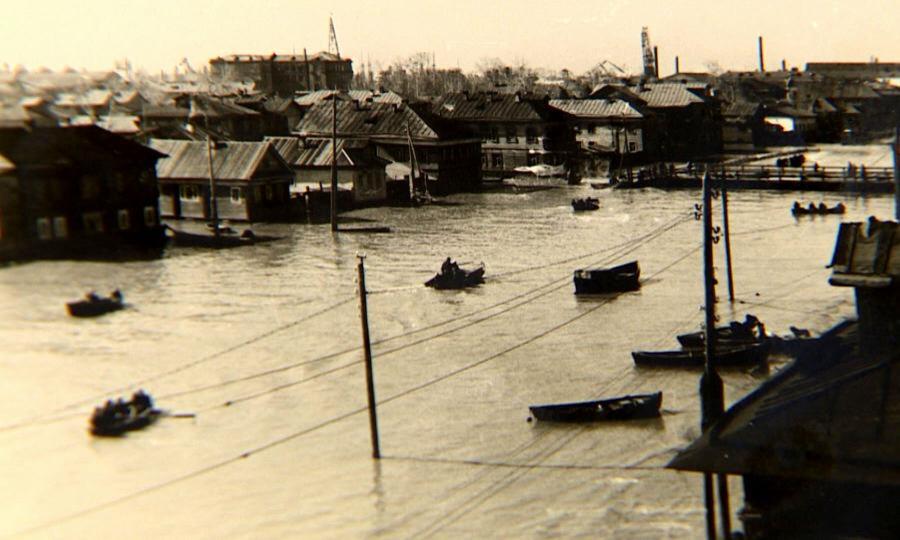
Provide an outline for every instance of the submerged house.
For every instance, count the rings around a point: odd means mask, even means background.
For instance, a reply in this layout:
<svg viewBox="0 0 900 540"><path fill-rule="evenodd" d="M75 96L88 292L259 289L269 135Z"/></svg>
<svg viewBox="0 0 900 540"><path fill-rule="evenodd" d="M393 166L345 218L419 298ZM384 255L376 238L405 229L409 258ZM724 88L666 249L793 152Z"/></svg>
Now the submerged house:
<svg viewBox="0 0 900 540"><path fill-rule="evenodd" d="M485 175L501 178L514 175L516 168L544 164L553 166L570 165L578 149L571 126L571 115L560 109L551 106L549 98L539 97L520 93L506 94L496 92L474 93L463 92L444 95L433 104L432 112L444 118L459 122L481 136L482 170Z"/></svg>
<svg viewBox="0 0 900 540"><path fill-rule="evenodd" d="M159 206L163 217L208 220L212 218L210 191L210 175L215 176L217 213L219 218L240 221L261 222L287 220L293 216L293 208L289 191L294 172L269 142L213 142L209 151L207 141L153 139L149 146L168 156L157 162L156 173L159 183Z"/></svg>
<svg viewBox="0 0 900 540"><path fill-rule="evenodd" d="M364 142L374 147L377 156L391 163L410 164L412 144L418 164L417 178L424 178L430 193L440 195L476 189L481 183L481 141L458 123L433 115L427 107L402 103L384 103L354 100L342 93L335 101L333 97L312 105L294 129L295 135L312 145L318 140L328 140L332 138L333 102L335 110L337 138Z"/></svg>
<svg viewBox="0 0 900 540"><path fill-rule="evenodd" d="M667 467L679 470L742 476L744 488L744 506L740 513L747 538L900 538L900 385L900 226L895 222L880 222L871 217L868 223L842 223L832 262L831 285L855 288L858 320L844 322L822 335L821 345L802 356L732 407L697 440L675 458Z"/></svg>
<svg viewBox="0 0 900 540"><path fill-rule="evenodd" d="M57 128L0 129L0 258L7 260L25 258L89 258L106 255L128 246L159 249L164 245L165 237L159 219L155 164L164 154L94 126Z"/></svg>

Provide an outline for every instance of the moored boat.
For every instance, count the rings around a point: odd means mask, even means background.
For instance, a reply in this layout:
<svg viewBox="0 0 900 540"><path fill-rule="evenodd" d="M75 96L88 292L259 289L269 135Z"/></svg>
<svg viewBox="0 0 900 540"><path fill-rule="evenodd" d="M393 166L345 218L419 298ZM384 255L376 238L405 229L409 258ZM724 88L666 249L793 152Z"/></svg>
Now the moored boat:
<svg viewBox="0 0 900 540"><path fill-rule="evenodd" d="M846 209L845 205L843 203L839 203L833 207L829 207L822 203L818 205L811 203L806 207L801 206L796 200L791 210L793 215L822 215L835 214L839 215L845 213Z"/></svg>
<svg viewBox="0 0 900 540"><path fill-rule="evenodd" d="M124 306L124 301L122 293L117 289L108 297L100 297L91 291L86 295L84 300L69 302L66 305L68 313L72 316L84 318L89 317L96 317L104 314L122 309Z"/></svg>
<svg viewBox="0 0 900 540"><path fill-rule="evenodd" d="M703 366L705 362L705 351L701 349L689 349L676 351L635 351L631 354L636 365L641 366L674 367L692 367ZM729 347L718 347L714 355L714 366L735 366L756 365L766 363L771 345L767 342Z"/></svg>
<svg viewBox="0 0 900 540"><path fill-rule="evenodd" d="M651 418L659 416L659 411L662 400L662 391L650 394L632 395L601 400L556 404L538 405L530 406L529 410L535 419L543 421L570 422L584 422Z"/></svg>
<svg viewBox="0 0 900 540"><path fill-rule="evenodd" d="M579 269L574 272L575 295L598 294L632 291L640 288L640 269L637 261L632 261L621 265L605 269Z"/></svg>

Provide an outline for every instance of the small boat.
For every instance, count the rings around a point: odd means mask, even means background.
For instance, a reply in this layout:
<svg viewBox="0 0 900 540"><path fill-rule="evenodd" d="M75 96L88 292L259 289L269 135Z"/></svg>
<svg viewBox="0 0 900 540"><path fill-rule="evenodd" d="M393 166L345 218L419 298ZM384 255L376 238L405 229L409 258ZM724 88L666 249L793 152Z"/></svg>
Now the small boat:
<svg viewBox="0 0 900 540"><path fill-rule="evenodd" d="M581 402L530 406L529 409L533 417L541 421L572 422L590 422L595 421L640 419L658 417L662 399L662 391L651 394L631 395L609 399Z"/></svg>
<svg viewBox="0 0 900 540"><path fill-rule="evenodd" d="M674 367L688 367L703 366L705 362L705 351L701 349L686 349L688 350L651 352L645 351L636 351L631 353L636 365L641 366ZM767 360L771 345L767 342L728 347L718 347L714 357L714 365L719 366L737 366L762 364Z"/></svg>
<svg viewBox="0 0 900 540"><path fill-rule="evenodd" d="M640 288L640 269L637 261L633 261L618 266L606 269L579 269L574 272L575 295L577 295L632 291Z"/></svg>
<svg viewBox="0 0 900 540"><path fill-rule="evenodd" d="M599 209L599 200L595 198L591 197L580 199L573 199L571 203L573 210L578 211L591 211Z"/></svg>
<svg viewBox="0 0 900 540"><path fill-rule="evenodd" d="M478 285L484 283L483 277L485 270L483 263L480 266L472 270L466 270L455 265L448 271L444 269L432 278L425 282L425 286L437 289L461 289Z"/></svg>
<svg viewBox="0 0 900 540"><path fill-rule="evenodd" d="M176 247L191 247L220 249L244 246L276 240L276 237L262 236L254 234L252 230L246 229L238 236L233 230L229 232L220 228L220 233L218 236L213 233L196 233L179 230L167 226L167 233Z"/></svg>
<svg viewBox="0 0 900 540"><path fill-rule="evenodd" d="M563 165L558 165L554 166L545 164L536 164L538 165L514 167L514 171L517 173L531 175L538 177L559 177L566 176L567 168Z"/></svg>
<svg viewBox="0 0 900 540"><path fill-rule="evenodd" d="M124 306L123 296L117 288L109 297L100 297L93 292L86 294L84 300L69 302L66 305L68 313L74 317L96 317L114 311L121 310Z"/></svg>
<svg viewBox="0 0 900 540"><path fill-rule="evenodd" d="M144 390L134 393L130 401L125 401L121 398L115 401L109 400L102 406L95 408L90 419L90 432L97 436L121 436L124 432L142 428L154 422L163 412L158 409L154 408L152 399Z"/></svg>
<svg viewBox="0 0 900 540"><path fill-rule="evenodd" d="M843 203L839 203L833 207L827 207L824 203L820 203L818 206L813 203L809 203L808 207L804 207L795 201L791 210L793 215L822 215L835 214L839 215L845 213L846 209L845 205Z"/></svg>

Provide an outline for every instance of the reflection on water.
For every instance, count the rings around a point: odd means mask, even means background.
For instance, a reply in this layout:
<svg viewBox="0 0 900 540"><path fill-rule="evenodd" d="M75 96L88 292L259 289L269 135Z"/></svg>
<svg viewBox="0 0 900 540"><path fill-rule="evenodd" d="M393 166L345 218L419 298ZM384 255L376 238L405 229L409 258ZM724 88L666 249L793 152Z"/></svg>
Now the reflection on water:
<svg viewBox="0 0 900 540"><path fill-rule="evenodd" d="M365 537L370 536L507 537L590 536L695 538L703 534L700 478L660 468L698 433L697 371L634 369L629 351L675 348L674 335L700 326L702 296L699 223L690 218L698 191L598 191L581 186L528 193L491 193L454 196L458 206L367 209L353 215L392 227L392 234L331 235L328 225L263 225L256 232L284 237L278 242L219 252L177 250L158 260L117 264L97 262L37 262L0 269L0 337L5 345L0 364L0 468L5 486L0 507L0 535L32 530L45 537L119 537L137 529L147 537ZM790 214L791 194L730 193L736 303L719 305L722 321L754 312L771 332L786 333L789 324L820 331L853 312L852 291L827 286L828 263L839 221L890 216L891 197L844 199L848 215L796 221ZM663 390L664 420L561 427L526 422L529 404L579 400ZM162 408L199 414L194 421L168 418L120 440L92 440L85 430L90 409L103 400L135 390L138 385L153 393ZM383 461L371 462L356 285L356 254L365 254ZM608 264L639 259L644 279L641 291L608 298L576 299L571 281L574 268ZM469 291L436 291L422 286L447 256L468 264L486 263L486 284ZM103 292L120 287L130 308L92 321L68 318L63 304L91 290ZM739 371L723 372L729 403L759 384L763 374ZM600 198L599 212L573 214L568 201L589 195ZM732 506L739 509L739 485Z"/></svg>

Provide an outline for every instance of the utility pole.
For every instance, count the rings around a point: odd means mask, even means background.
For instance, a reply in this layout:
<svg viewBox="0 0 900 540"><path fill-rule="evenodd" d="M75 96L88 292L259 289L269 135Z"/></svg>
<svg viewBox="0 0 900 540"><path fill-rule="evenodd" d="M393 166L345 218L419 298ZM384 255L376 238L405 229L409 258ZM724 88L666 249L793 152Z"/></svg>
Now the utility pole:
<svg viewBox="0 0 900 540"><path fill-rule="evenodd" d="M725 251L729 299L732 304L735 299L733 283L733 275L730 240L727 191L725 175L723 171L721 179L722 212L723 226L723 231L725 243Z"/></svg>
<svg viewBox="0 0 900 540"><path fill-rule="evenodd" d="M336 105L337 101L337 92L331 95L332 103L332 146L331 183L330 214L331 232L338 232L337 213L337 192L338 188L337 173L337 154L336 150L337 142L337 118L336 120L337 109Z"/></svg>
<svg viewBox="0 0 900 540"><path fill-rule="evenodd" d="M898 152L900 152L900 127L895 127L895 137L892 147L893 165L895 212L895 219L900 221L900 163L898 163Z"/></svg>
<svg viewBox="0 0 900 540"><path fill-rule="evenodd" d="M367 311L367 293L365 283L364 255L358 255L358 275L360 302L362 331L365 360L367 391L371 440L373 451L373 458L380 459L380 449L377 420L375 393L374 392L374 381Z"/></svg>
<svg viewBox="0 0 900 540"><path fill-rule="evenodd" d="M715 283L713 263L712 212L712 179L708 170L703 178L703 232L705 311L705 359L704 370L700 383L701 411L701 428L705 433L724 411L724 392L723 383L714 366L716 332L715 321ZM710 540L715 540L715 503L712 473L706 472L704 476L704 496L706 507L707 535ZM726 475L718 475L718 482L723 535L726 540L730 539L730 515L727 480Z"/></svg>

